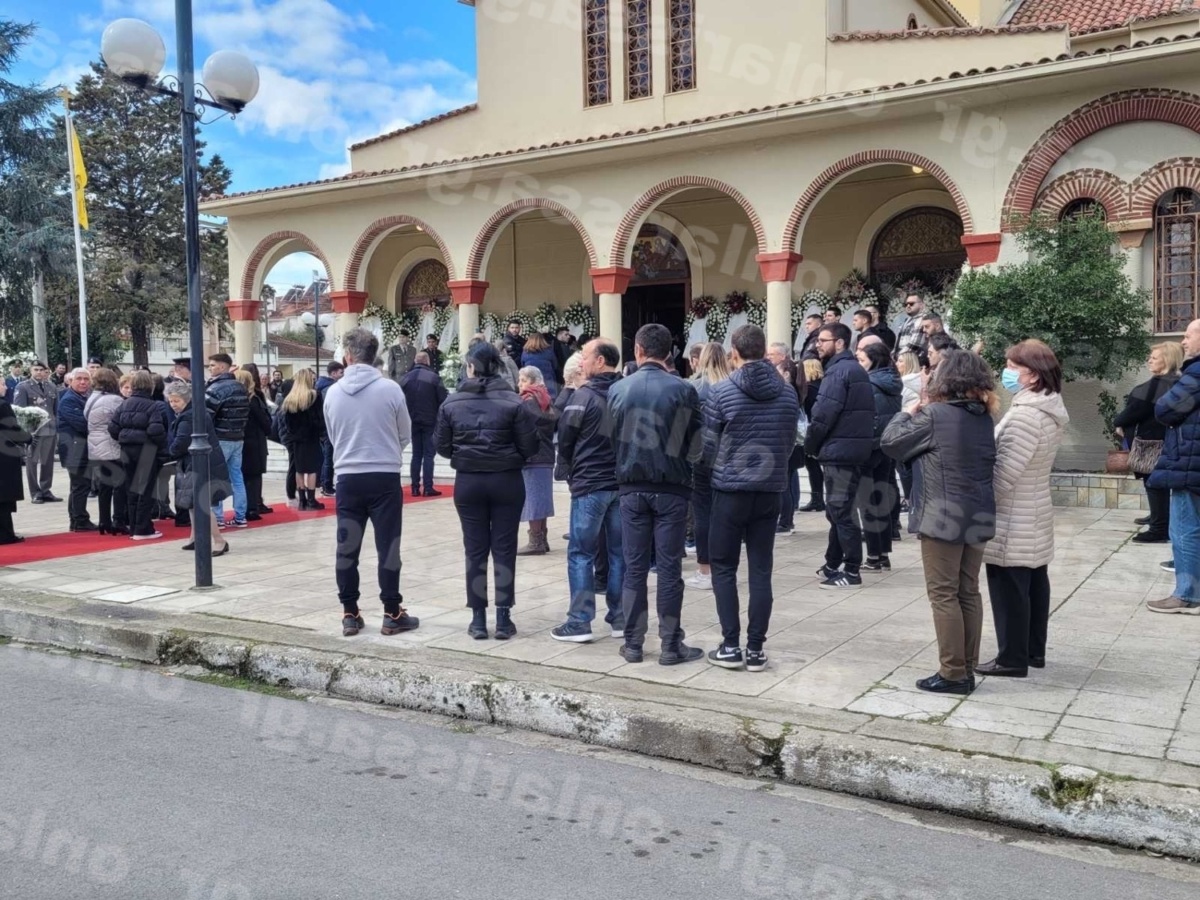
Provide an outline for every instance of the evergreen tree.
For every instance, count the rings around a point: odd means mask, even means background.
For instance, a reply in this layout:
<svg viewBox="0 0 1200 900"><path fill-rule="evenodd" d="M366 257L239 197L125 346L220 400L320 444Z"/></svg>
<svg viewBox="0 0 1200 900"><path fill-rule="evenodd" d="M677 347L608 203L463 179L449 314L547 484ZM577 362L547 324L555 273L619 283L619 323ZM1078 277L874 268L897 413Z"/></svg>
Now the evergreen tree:
<svg viewBox="0 0 1200 900"><path fill-rule="evenodd" d="M89 177L88 191L92 274L88 282L90 313L109 326L118 326L130 336L135 366L147 364L151 332L182 333L187 321L187 295L183 217L182 151L178 100L133 89L109 74L101 64L92 64L92 72L80 79L71 105ZM222 229L206 229L201 236L202 290L208 319L219 320L228 293L225 235ZM230 171L218 155L204 161L202 141L197 142L200 195L225 192L230 182Z"/></svg>
<svg viewBox="0 0 1200 900"><path fill-rule="evenodd" d="M4 76L11 72L20 52L36 32L35 26L0 18L0 327L5 352L33 349L32 294L39 277L46 290L46 305L51 308L57 300L50 295L59 284L58 278L74 272L74 261L65 144L56 142L52 116L56 97L53 91L13 82Z"/></svg>

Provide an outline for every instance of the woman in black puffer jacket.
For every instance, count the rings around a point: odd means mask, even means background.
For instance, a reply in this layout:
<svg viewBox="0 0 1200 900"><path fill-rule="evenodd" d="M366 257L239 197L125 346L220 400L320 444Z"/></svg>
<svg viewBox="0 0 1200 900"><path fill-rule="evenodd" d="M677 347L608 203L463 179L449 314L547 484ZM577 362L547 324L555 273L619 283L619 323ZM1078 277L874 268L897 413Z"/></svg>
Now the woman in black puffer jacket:
<svg viewBox="0 0 1200 900"><path fill-rule="evenodd" d="M881 436L892 419L901 410L902 380L885 345L881 343L874 343L856 350L856 356L870 378L875 404L875 419L873 449L870 461L864 471L864 485L867 489L862 507L863 530L868 554L861 569L874 572L891 571L890 556L893 538L892 523L898 517L899 493L896 484L896 462L880 450Z"/></svg>
<svg viewBox="0 0 1200 900"><path fill-rule="evenodd" d="M154 529L153 522L157 477L166 448L169 416L166 404L152 398L154 383L151 373L144 371L133 372L130 384L132 393L116 411L108 427L110 436L120 444L125 462L125 474L128 497L129 522L132 540L147 540L163 537Z"/></svg>
<svg viewBox="0 0 1200 900"><path fill-rule="evenodd" d="M468 377L457 392L449 396L439 410L435 438L438 454L449 459L456 472L454 501L461 523L466 559L466 600L474 615L467 634L477 639L487 639L486 611L488 606L487 579L488 556L493 560L496 600L496 639L508 639L517 633L510 616L515 600L514 582L519 524L525 501L525 485L521 469L540 449L535 416L501 376L501 363L497 351L485 342L470 348L465 359Z"/></svg>

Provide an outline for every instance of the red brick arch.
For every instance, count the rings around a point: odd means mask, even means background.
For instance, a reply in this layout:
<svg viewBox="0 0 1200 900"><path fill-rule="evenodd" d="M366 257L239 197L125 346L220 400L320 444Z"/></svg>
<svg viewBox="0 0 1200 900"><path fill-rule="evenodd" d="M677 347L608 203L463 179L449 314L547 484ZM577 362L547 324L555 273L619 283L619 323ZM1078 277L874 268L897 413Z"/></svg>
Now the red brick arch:
<svg viewBox="0 0 1200 900"><path fill-rule="evenodd" d="M336 289L333 280L333 271L326 255L313 241L301 232L293 231L278 231L266 236L259 241L247 260L241 281L241 299L256 300L260 298L253 296L254 284L260 267L265 259L280 245L290 241L300 244L305 250L318 258L324 266L329 283L328 289L332 291Z"/></svg>
<svg viewBox="0 0 1200 900"><path fill-rule="evenodd" d="M594 242L579 218L564 205L558 202L544 198L525 198L508 204L500 209L489 218L476 237L469 255L464 278L470 282L482 279L481 270L494 239L510 221L527 212L540 209L562 217L576 230L584 244L591 269L598 265Z"/></svg>
<svg viewBox="0 0 1200 900"><path fill-rule="evenodd" d="M1086 104L1059 120L1036 141L1018 166L1011 181L1004 203L1001 227L1006 231L1016 230L1033 209L1040 187L1056 162L1072 147L1089 136L1110 127L1129 122L1151 121L1178 125L1200 133L1200 96L1188 92L1146 88L1112 93Z"/></svg>
<svg viewBox="0 0 1200 900"><path fill-rule="evenodd" d="M1167 192L1180 188L1187 188L1200 194L1200 158L1192 157L1178 157L1161 162L1140 175L1133 183L1130 195L1130 219L1148 219L1153 217L1157 203Z"/></svg>
<svg viewBox="0 0 1200 900"><path fill-rule="evenodd" d="M765 253L769 250L766 233L761 218L753 206L741 192L723 181L701 176L679 176L664 181L645 192L633 205L618 224L610 258L611 265L624 267L630 264L631 243L641 225L652 211L669 197L688 189L705 188L720 192L736 203L748 217L756 239L759 253Z"/></svg>
<svg viewBox="0 0 1200 900"><path fill-rule="evenodd" d="M448 246L438 233L422 220L412 216L400 214L381 218L372 223L360 236L354 244L345 272L343 283L346 290L355 291L365 290L365 285L360 285L360 276L365 275L365 263L375 247L377 241L396 228L407 225L417 226L437 245L449 275L449 280L455 280L455 267Z"/></svg>
<svg viewBox="0 0 1200 900"><path fill-rule="evenodd" d="M964 235L974 234L973 216L962 192L943 167L924 156L913 152L900 150L869 150L845 158L824 170L805 191L798 201L787 223L783 237L782 246L784 250L796 251L802 227L822 196L843 177L859 169L881 165L896 164L916 166L924 169L927 174L939 181L951 196L964 227Z"/></svg>
<svg viewBox="0 0 1200 900"><path fill-rule="evenodd" d="M1103 207L1109 222L1114 222L1128 218L1129 185L1117 175L1104 170L1088 168L1068 172L1053 180L1040 194L1036 202L1036 208L1056 220L1068 204L1079 199L1093 199Z"/></svg>

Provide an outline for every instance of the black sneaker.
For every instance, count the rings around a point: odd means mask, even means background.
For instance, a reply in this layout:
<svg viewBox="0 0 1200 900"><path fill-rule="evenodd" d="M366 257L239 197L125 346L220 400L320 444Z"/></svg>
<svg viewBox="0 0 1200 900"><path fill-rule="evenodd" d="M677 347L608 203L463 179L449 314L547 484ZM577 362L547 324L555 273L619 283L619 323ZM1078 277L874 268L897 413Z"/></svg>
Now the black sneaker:
<svg viewBox="0 0 1200 900"><path fill-rule="evenodd" d="M767 656L764 650L753 650L747 649L745 656L746 662L746 670L752 672L764 671L767 666Z"/></svg>
<svg viewBox="0 0 1200 900"><path fill-rule="evenodd" d="M704 652L699 648L690 647L681 642L673 647L664 647L660 652L659 664L665 666L673 666L698 660L704 658Z"/></svg>
<svg viewBox="0 0 1200 900"><path fill-rule="evenodd" d="M776 535L793 535L795 531L794 527L790 527L781 524L776 526Z"/></svg>
<svg viewBox="0 0 1200 900"><path fill-rule="evenodd" d="M1174 573L1175 571L1175 564L1173 559L1171 560L1164 561L1159 564L1160 569L1167 572Z"/></svg>
<svg viewBox="0 0 1200 900"><path fill-rule="evenodd" d="M361 614L353 614L345 613L342 620L343 632L343 636L356 636L365 626L365 622Z"/></svg>
<svg viewBox="0 0 1200 900"><path fill-rule="evenodd" d="M644 653L642 647L634 647L624 643L619 649L619 655L628 663L642 663L644 659Z"/></svg>
<svg viewBox="0 0 1200 900"><path fill-rule="evenodd" d="M384 614L381 631L382 635L392 635L403 632L414 630L419 627L419 619L406 613L402 606L396 615Z"/></svg>
<svg viewBox="0 0 1200 900"><path fill-rule="evenodd" d="M857 573L837 572L820 583L819 588L829 590L850 589L860 587L862 584L861 576Z"/></svg>
<svg viewBox="0 0 1200 900"><path fill-rule="evenodd" d="M890 559L886 555L877 559L867 557L860 569L872 572L882 572L891 570Z"/></svg>
<svg viewBox="0 0 1200 900"><path fill-rule="evenodd" d="M840 574L840 569L835 569L831 568L827 565L822 565L815 573L818 578L825 580Z"/></svg>
<svg viewBox="0 0 1200 900"><path fill-rule="evenodd" d="M723 645L708 653L708 659L710 663L716 666L732 670L744 668L745 663L741 649L737 647L727 647Z"/></svg>
<svg viewBox="0 0 1200 900"><path fill-rule="evenodd" d="M228 526L237 529L243 529L248 527L248 523L246 519L234 519Z"/></svg>

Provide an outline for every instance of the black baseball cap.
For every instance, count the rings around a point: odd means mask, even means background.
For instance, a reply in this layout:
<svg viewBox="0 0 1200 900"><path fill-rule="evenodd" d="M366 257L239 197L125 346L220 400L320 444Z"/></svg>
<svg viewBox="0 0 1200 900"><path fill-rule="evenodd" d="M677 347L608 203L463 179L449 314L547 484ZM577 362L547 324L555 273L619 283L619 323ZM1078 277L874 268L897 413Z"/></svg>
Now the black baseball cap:
<svg viewBox="0 0 1200 900"><path fill-rule="evenodd" d="M181 366L186 367L190 369L191 365L191 357L181 357L173 359L173 364L177 366Z"/></svg>

